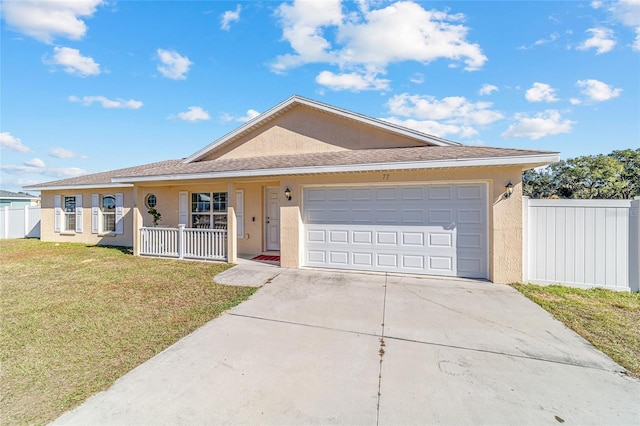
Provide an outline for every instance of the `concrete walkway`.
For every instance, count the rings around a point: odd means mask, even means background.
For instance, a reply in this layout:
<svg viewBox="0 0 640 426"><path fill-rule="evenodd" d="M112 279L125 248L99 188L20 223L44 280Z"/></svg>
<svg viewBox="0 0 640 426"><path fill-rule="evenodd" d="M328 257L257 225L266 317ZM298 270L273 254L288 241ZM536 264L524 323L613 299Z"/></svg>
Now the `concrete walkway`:
<svg viewBox="0 0 640 426"><path fill-rule="evenodd" d="M624 376L619 366L510 287L477 281L265 268L261 273L270 276L252 298L182 340L121 378L108 390L87 400L83 405L59 418L54 424L183 425L230 424L510 424L640 424L640 382ZM240 265L234 274L244 274Z"/></svg>

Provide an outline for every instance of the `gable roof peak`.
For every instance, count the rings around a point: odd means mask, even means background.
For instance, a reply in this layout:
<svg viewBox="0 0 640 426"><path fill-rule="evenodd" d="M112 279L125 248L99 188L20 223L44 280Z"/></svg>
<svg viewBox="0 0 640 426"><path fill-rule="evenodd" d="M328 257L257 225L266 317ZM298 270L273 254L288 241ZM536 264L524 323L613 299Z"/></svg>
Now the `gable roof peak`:
<svg viewBox="0 0 640 426"><path fill-rule="evenodd" d="M239 127L201 149L184 159L184 163L190 163L198 161L217 149L224 146L296 106L301 105L373 126L387 131L405 136L423 143L426 145L445 146L458 146L462 144L424 133L419 131L367 116L294 94L289 98L250 120Z"/></svg>

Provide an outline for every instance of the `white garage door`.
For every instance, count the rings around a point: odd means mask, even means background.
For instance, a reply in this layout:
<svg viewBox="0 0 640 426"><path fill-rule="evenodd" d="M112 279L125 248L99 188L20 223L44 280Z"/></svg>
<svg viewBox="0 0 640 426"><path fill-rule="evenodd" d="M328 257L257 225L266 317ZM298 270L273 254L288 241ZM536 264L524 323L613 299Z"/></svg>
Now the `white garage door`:
<svg viewBox="0 0 640 426"><path fill-rule="evenodd" d="M382 186L370 187L343 187L305 188L303 195L304 251L303 265L308 266L344 269L380 271L482 278L487 278L488 251L487 186L483 183L466 184Z"/></svg>

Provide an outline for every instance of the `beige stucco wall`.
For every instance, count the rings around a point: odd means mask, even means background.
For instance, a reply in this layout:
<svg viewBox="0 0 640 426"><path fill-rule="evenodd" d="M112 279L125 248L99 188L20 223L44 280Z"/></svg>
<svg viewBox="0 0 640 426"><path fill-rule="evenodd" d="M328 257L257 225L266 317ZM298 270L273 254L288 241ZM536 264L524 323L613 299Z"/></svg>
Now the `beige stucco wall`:
<svg viewBox="0 0 640 426"><path fill-rule="evenodd" d="M437 169L415 172L401 172L338 174L333 175L289 177L282 179L281 188L289 187L293 194L291 202L284 202L283 206L294 205L300 207L303 187L309 185L391 184L414 183L447 183L484 182L488 184L489 196L489 276L492 282L503 283L516 282L522 280L522 241L523 237L522 220L522 205L521 168L517 167L489 167L446 169ZM282 230L281 247L302 247L297 236ZM281 251L281 261L283 265L294 265L299 261L298 254ZM514 184L514 193L509 199L504 198L505 186L509 181ZM294 227L293 215L287 224Z"/></svg>
<svg viewBox="0 0 640 426"><path fill-rule="evenodd" d="M489 194L489 209L488 213L489 231L489 277L493 282L506 283L522 280L522 214L521 167L505 167L450 168L408 172L380 172L284 177L280 180L266 179L238 179L232 182L219 180L205 183L180 181L167 186L153 186L137 187L138 205L144 206L144 197L149 193L155 193L158 199L157 209L164 215L160 225L174 227L178 226L178 201L180 191L197 192L207 192L226 191L230 193L230 205L234 205L231 193L240 189L244 191L244 238L238 239L237 250L239 254L261 254L264 249L265 205L264 196L266 187L279 187L281 210L280 224L281 252L281 267L299 268L303 245L301 241L302 236L301 205L303 187L314 185L352 185L422 183L448 183L481 182L487 183ZM513 196L508 199L504 198L505 185L511 181L515 186ZM145 211L141 213L145 226L151 225L151 218ZM292 192L292 201L285 200L284 191L288 187Z"/></svg>
<svg viewBox="0 0 640 426"><path fill-rule="evenodd" d="M228 192L229 206L235 206L235 191L242 190L244 194L244 230L242 238L238 238L237 250L238 254L260 254L264 249L264 191L266 187L279 186L279 181L263 180L258 182L239 179L233 182L221 180L212 180L205 183L184 181L173 182L168 186L137 186L137 203L140 207L140 213L142 218L143 226L152 226L152 217L147 212L144 202L147 195L151 193L155 194L157 198L157 204L156 208L162 215L162 219L159 223L160 226L177 227L179 222L179 193L187 190L190 203L191 192Z"/></svg>
<svg viewBox="0 0 640 426"><path fill-rule="evenodd" d="M328 114L305 106L297 106L283 115L279 116L255 131L248 134L228 145L212 152L205 159L243 158L256 157L267 155L281 155L363 149L417 146L424 146L420 142L342 117Z"/></svg>
<svg viewBox="0 0 640 426"><path fill-rule="evenodd" d="M42 191L41 198L41 240L51 242L69 242L98 245L133 246L133 214L132 210L133 202L133 188L101 188L103 189L54 191ZM123 229L124 233L119 235L105 233L93 234L91 227L91 210L92 194L114 194L123 192L123 218L124 222ZM83 213L82 233L67 231L59 233L54 232L55 213L54 208L54 195L69 196L82 195Z"/></svg>

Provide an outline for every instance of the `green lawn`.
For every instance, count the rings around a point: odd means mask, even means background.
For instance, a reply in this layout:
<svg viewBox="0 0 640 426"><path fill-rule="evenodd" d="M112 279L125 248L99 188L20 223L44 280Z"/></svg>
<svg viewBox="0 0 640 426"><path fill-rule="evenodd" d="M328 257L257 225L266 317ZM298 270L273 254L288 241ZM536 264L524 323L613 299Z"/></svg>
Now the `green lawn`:
<svg viewBox="0 0 640 426"><path fill-rule="evenodd" d="M0 424L40 424L48 422L82 402L89 396L110 386L116 379L226 310L236 305L254 293L255 289L223 286L214 283L212 277L229 266L221 264L135 257L126 249L69 244L43 243L38 240L0 240L0 324L2 335L0 342Z"/></svg>
<svg viewBox="0 0 640 426"><path fill-rule="evenodd" d="M560 286L545 286L514 284L514 287L583 337L615 361L627 369L630 375L640 378L640 293L630 293L618 292L602 289L593 289L585 290Z"/></svg>

